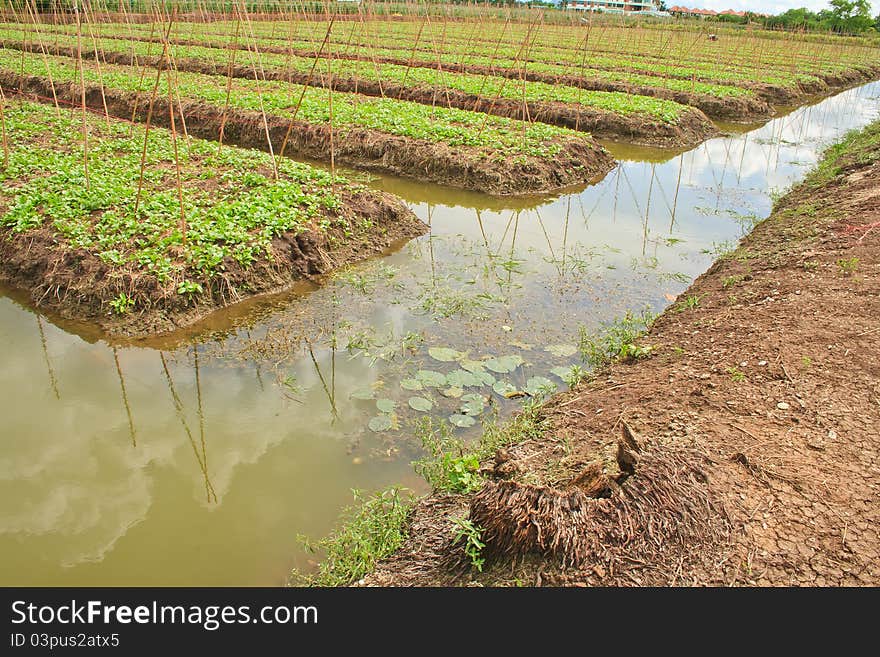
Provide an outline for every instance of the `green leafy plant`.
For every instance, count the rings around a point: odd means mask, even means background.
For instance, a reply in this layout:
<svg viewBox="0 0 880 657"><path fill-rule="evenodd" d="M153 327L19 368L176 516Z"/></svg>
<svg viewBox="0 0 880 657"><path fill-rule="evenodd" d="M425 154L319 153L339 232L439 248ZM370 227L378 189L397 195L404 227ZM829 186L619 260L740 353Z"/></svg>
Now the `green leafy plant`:
<svg viewBox="0 0 880 657"><path fill-rule="evenodd" d="M852 257L844 259L838 259L837 264L842 274L849 276L857 270L860 262L859 257Z"/></svg>
<svg viewBox="0 0 880 657"><path fill-rule="evenodd" d="M591 373L586 369L576 364L571 366L566 374L563 378L564 382L571 388L576 387L580 382L589 378Z"/></svg>
<svg viewBox="0 0 880 657"><path fill-rule="evenodd" d="M486 560L483 554L483 550L486 546L482 539L484 529L478 526L474 525L470 519L461 517L456 517L451 519L455 527L454 545L463 544L463 548L466 555L470 559L471 566L482 572Z"/></svg>
<svg viewBox="0 0 880 657"><path fill-rule="evenodd" d="M685 299L678 304L676 309L680 312L686 310L694 309L698 307L701 299L704 295L688 295Z"/></svg>
<svg viewBox="0 0 880 657"><path fill-rule="evenodd" d="M202 286L198 283L187 280L184 280L179 283L177 288L178 294L185 295L190 295L201 294L203 290Z"/></svg>
<svg viewBox="0 0 880 657"><path fill-rule="evenodd" d="M726 372L730 375L732 380L735 382L742 382L746 380L746 376L744 372L735 366L731 366L726 368Z"/></svg>
<svg viewBox="0 0 880 657"><path fill-rule="evenodd" d="M447 423L440 423L435 427L433 420L429 418L423 418L417 426L416 433L428 455L413 463L415 470L436 490L458 493L466 493L478 489L482 482L482 478L479 474L479 459L477 455L467 451L462 440L455 437Z"/></svg>
<svg viewBox="0 0 880 657"><path fill-rule="evenodd" d="M413 501L403 488L391 487L365 498L360 491L353 491L356 505L345 510L339 527L326 538L313 542L303 536L299 538L306 549L313 553L322 552L324 557L315 573L304 573L298 570L292 570L289 581L296 585L325 586L345 586L361 578L375 568L375 564L381 559L389 555L401 546L406 536L406 522L412 509Z"/></svg>
<svg viewBox="0 0 880 657"><path fill-rule="evenodd" d="M109 301L109 303L114 313L121 316L127 314L131 308L135 306L136 301L124 293L120 293L117 297Z"/></svg>
<svg viewBox="0 0 880 657"><path fill-rule="evenodd" d="M602 367L615 360L641 359L647 357L653 352L653 347L640 345L636 341L643 336L654 320L654 315L646 311L639 316L629 312L623 317L607 325L599 333L593 333L584 327L580 328L579 350L583 361L589 366L594 369Z"/></svg>
<svg viewBox="0 0 880 657"><path fill-rule="evenodd" d="M745 279L744 275L739 274L737 275L733 275L726 277L722 280L722 288L726 289L737 285Z"/></svg>

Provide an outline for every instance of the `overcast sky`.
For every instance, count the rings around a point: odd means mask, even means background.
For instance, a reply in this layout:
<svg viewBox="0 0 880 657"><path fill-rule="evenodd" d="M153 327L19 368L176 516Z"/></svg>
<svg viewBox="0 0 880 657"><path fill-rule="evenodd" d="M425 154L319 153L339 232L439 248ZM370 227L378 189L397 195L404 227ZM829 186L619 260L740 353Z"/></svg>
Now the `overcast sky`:
<svg viewBox="0 0 880 657"><path fill-rule="evenodd" d="M806 7L814 11L828 8L829 4L828 0L686 0L682 2L675 0L667 0L667 5L672 6L678 4L693 8L704 8L716 10L732 9L737 10L751 10L765 13L778 14L792 8ZM876 16L880 11L880 0L872 0L872 16Z"/></svg>

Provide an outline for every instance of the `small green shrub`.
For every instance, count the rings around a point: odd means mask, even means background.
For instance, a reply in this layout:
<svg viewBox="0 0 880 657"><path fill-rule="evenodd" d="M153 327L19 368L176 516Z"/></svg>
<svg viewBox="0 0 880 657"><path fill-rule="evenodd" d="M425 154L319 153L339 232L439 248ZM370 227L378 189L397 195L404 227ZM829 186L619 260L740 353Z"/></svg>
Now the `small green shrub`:
<svg viewBox="0 0 880 657"><path fill-rule="evenodd" d="M374 569L377 562L397 550L406 538L406 522L413 507L413 499L401 488L394 487L377 492L364 500L360 491L353 491L355 500L359 505L345 510L341 526L326 538L313 543L303 536L299 538L309 552L321 551L325 553L316 573L304 574L295 569L290 574L289 583L293 585L324 586L346 586L358 580Z"/></svg>
<svg viewBox="0 0 880 657"><path fill-rule="evenodd" d="M116 298L109 301L109 303L114 313L120 316L127 314L130 310L135 305L135 301L125 293L120 293Z"/></svg>
<svg viewBox="0 0 880 657"><path fill-rule="evenodd" d="M636 340L642 336L650 326L655 316L647 311L638 316L629 312L622 318L610 324L597 334L589 332L584 326L580 330L579 348L582 359L587 365L594 369L602 367L615 360L625 360L645 358L653 352L653 346L643 346L636 344Z"/></svg>
<svg viewBox="0 0 880 657"><path fill-rule="evenodd" d="M472 566L481 572L485 563L485 558L482 554L485 544L482 539L484 529L478 526L474 525L470 519L459 517L451 519L456 527L454 544L464 543L464 551L470 560Z"/></svg>

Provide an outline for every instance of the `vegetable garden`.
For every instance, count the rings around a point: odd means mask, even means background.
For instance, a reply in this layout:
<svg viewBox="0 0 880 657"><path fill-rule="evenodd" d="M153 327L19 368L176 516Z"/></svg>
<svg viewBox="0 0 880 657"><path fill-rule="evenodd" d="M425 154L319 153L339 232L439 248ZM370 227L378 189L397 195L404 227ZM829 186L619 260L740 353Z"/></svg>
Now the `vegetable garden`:
<svg viewBox="0 0 880 657"><path fill-rule="evenodd" d="M771 117L778 108L880 75L879 51L863 40L772 33L754 29L727 32L716 42L694 25L640 26L600 19L566 20L538 12L478 13L463 21L443 9L404 5L404 13L390 16L368 3L344 10L332 3L320 8L265 2L36 3L24 0L2 3L0 50L4 161L2 177L4 276L65 313L132 330L158 331L247 296L323 272L366 253L419 233L421 225L398 201L351 183L339 165L499 195L543 194L597 180L615 166L599 139L685 150L720 132L712 120L748 122ZM41 248L20 250L25 241Z"/></svg>

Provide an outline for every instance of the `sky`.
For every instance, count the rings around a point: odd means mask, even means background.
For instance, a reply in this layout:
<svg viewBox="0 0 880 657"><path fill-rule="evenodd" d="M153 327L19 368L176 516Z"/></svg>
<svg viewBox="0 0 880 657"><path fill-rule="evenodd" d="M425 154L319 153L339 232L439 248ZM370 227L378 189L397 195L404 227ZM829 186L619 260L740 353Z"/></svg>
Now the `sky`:
<svg viewBox="0 0 880 657"><path fill-rule="evenodd" d="M749 10L772 14L784 13L787 9L806 7L811 10L816 11L828 8L829 4L828 0L695 0L673 1L667 0L668 5L680 4L687 7L712 9L718 11L726 9L743 10ZM872 0L872 16L876 16L880 11L880 0Z"/></svg>

